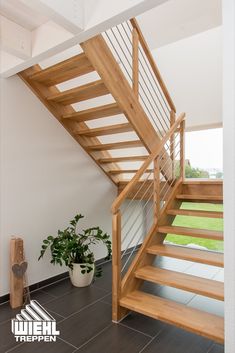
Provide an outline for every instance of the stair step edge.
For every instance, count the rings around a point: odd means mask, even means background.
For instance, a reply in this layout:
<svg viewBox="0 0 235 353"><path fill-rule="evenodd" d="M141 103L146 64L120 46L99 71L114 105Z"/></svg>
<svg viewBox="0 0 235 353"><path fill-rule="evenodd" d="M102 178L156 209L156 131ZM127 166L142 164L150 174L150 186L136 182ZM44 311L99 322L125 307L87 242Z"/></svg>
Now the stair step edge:
<svg viewBox="0 0 235 353"><path fill-rule="evenodd" d="M160 244L162 245L154 245L146 249L146 252L150 254L174 258L200 263L207 264L213 266L222 267L224 266L223 255L224 254L205 250L195 249L189 248L184 246L168 245Z"/></svg>
<svg viewBox="0 0 235 353"><path fill-rule="evenodd" d="M224 299L224 286L222 282L212 280L203 278L196 276L170 270L163 269L151 266L146 266L137 270L135 273L136 278L145 280L162 285L172 287L186 291L209 297L215 299L223 301Z"/></svg>
<svg viewBox="0 0 235 353"><path fill-rule="evenodd" d="M184 329L223 344L224 340L224 320L222 317L204 312L172 301L139 291L135 291L122 298L119 303L123 307L164 322L173 325L178 326Z"/></svg>

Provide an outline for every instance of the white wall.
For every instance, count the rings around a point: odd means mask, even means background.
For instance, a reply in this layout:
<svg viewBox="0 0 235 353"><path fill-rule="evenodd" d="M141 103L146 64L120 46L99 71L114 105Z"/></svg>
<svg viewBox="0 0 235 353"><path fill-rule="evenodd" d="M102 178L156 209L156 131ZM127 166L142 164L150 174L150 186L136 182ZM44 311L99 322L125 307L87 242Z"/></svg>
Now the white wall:
<svg viewBox="0 0 235 353"><path fill-rule="evenodd" d="M234 0L223 0L223 18L224 26L223 37L224 45L223 90L223 109L224 131L224 213L225 261L225 353L234 353L235 349L235 275L234 277L235 269L235 197L235 5Z"/></svg>
<svg viewBox="0 0 235 353"><path fill-rule="evenodd" d="M26 258L29 264L28 275L30 284L37 282L65 271L65 268L55 267L49 264L49 256L39 262L37 260L42 239L49 234L56 234L57 230L66 227L70 219L79 211L87 217L82 223L82 227L99 225L111 234L111 215L110 210L111 204L116 196L116 188L98 167L49 112L18 77L15 76L5 80L1 78L1 188L0 197L1 205L0 286L0 295L6 294L9 290L8 280L9 274L9 241L11 236L20 236L24 238ZM99 247L96 254L97 259L106 255Z"/></svg>
<svg viewBox="0 0 235 353"><path fill-rule="evenodd" d="M222 122L222 27L218 27L160 48L152 52L165 82L176 106L178 114L183 111L187 113L186 122L186 126L189 130L221 126Z"/></svg>

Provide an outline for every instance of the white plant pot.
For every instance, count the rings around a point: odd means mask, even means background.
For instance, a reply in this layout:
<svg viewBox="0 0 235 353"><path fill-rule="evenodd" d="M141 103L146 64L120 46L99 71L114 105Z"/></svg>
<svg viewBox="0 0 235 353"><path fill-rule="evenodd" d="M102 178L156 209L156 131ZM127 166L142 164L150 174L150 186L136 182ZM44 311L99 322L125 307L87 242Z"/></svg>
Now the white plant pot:
<svg viewBox="0 0 235 353"><path fill-rule="evenodd" d="M94 275L94 271L95 267L93 263L93 265L88 265L93 267L93 270L88 273L83 274L80 272L84 269L81 268L81 265L87 265L85 264L80 264L74 263L73 266L73 270L69 269L69 273L72 284L77 287L85 287L90 285L93 279Z"/></svg>

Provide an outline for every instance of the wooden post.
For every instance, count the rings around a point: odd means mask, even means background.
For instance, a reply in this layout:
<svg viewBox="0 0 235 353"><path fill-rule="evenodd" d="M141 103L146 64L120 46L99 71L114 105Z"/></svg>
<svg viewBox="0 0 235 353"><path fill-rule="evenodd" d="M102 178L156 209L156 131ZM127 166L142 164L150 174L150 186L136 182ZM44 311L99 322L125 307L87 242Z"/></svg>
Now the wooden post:
<svg viewBox="0 0 235 353"><path fill-rule="evenodd" d="M174 133L173 133L170 139L170 154L172 162L172 179L175 179L175 138ZM170 127L174 125L175 121L175 112L172 110L171 109L170 116Z"/></svg>
<svg viewBox="0 0 235 353"><path fill-rule="evenodd" d="M160 162L159 157L160 159L159 155L154 161L154 219L155 223L156 223L159 217L160 211L160 172Z"/></svg>
<svg viewBox="0 0 235 353"><path fill-rule="evenodd" d="M180 175L183 180L185 179L185 121L184 119L181 123L180 128Z"/></svg>
<svg viewBox="0 0 235 353"><path fill-rule="evenodd" d="M112 225L112 319L114 322L118 322L121 318L121 309L119 305L120 294L121 290L121 217L120 210L118 210L117 213L113 214Z"/></svg>
<svg viewBox="0 0 235 353"><path fill-rule="evenodd" d="M24 259L23 243L23 239L19 238L12 238L10 241L10 304L12 308L16 308L22 306L23 304L24 279L24 276L18 276L14 273L12 268L14 264L19 266L23 263Z"/></svg>
<svg viewBox="0 0 235 353"><path fill-rule="evenodd" d="M133 82L133 90L136 96L138 97L139 91L139 65L138 61L139 57L138 49L139 45L139 37L136 28L133 28L132 36L133 34L132 43L132 66L133 74L132 72Z"/></svg>

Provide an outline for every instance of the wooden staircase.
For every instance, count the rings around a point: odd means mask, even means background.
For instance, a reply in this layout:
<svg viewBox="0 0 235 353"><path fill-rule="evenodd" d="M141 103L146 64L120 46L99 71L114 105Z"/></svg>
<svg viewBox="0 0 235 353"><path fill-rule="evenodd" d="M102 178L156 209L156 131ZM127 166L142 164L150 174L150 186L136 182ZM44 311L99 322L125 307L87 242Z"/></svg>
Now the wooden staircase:
<svg viewBox="0 0 235 353"><path fill-rule="evenodd" d="M167 322L212 339L218 342L223 342L223 318L188 307L144 292L141 287L145 281L184 290L219 300L223 300L223 285L219 282L152 266L157 255L214 266L223 267L223 254L167 244L163 242L169 233L185 236L223 241L223 233L219 231L175 226L173 222L177 216L183 216L211 218L223 218L223 213L217 212L185 209L181 207L184 202L223 203L222 186L221 181L184 181L184 148L185 114L180 114L176 119L176 109L136 20L131 20L82 43L78 55L44 69L36 65L20 73L20 77L75 140L79 143L106 175L117 187L118 195L112 206L113 220L113 321L118 322L131 310ZM137 247L139 249L133 261L132 256ZM132 248L131 255L126 254ZM117 36L123 32L124 36Z"/></svg>
<svg viewBox="0 0 235 353"><path fill-rule="evenodd" d="M140 249L134 261L131 265L123 279L122 294L119 303L120 304L119 317L127 313L124 309L132 310L143 314L181 327L190 331L214 340L222 344L224 340L224 322L222 317L204 312L176 302L158 297L148 293L141 289L144 282L150 282L163 286L172 287L218 300L224 301L224 286L222 282L162 268L157 267L153 265L156 256L161 256L193 262L205 264L212 266L223 267L224 265L222 253L180 246L165 244L164 240L167 234L176 234L190 237L211 239L219 241L223 241L223 232L204 229L200 229L183 227L179 227L172 225L175 216L182 215L186 216L214 218L223 218L222 212L214 212L191 210L181 208L187 194L187 201L195 202L195 198L198 200L209 203L222 202L223 198L221 181L206 181L184 181L180 182L174 192L175 196L169 202L163 211L154 230L150 233Z"/></svg>

